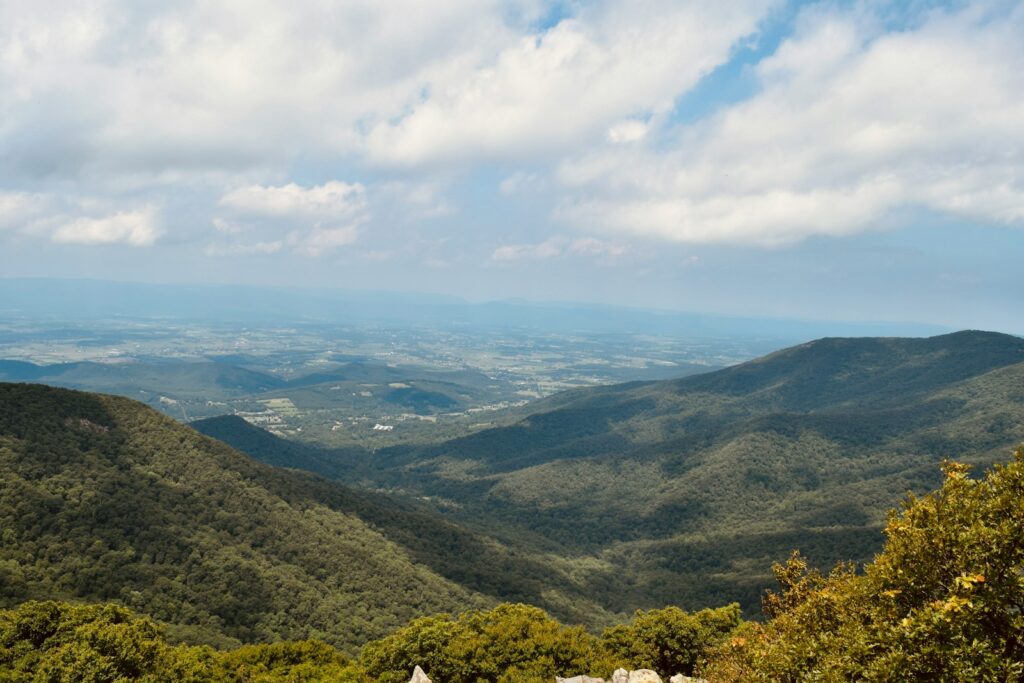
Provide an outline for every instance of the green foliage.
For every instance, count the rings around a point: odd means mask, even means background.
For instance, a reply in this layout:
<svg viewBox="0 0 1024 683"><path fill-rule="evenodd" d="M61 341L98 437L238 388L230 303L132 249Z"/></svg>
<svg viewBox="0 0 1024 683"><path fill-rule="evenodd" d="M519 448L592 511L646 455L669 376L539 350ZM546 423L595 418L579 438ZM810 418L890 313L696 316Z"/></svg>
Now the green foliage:
<svg viewBox="0 0 1024 683"><path fill-rule="evenodd" d="M248 646L229 652L219 652L210 648L168 644L162 631L152 620L135 616L130 610L114 605L78 605L48 601L24 603L15 610L0 612L0 680L16 683L118 683L124 681L194 683L358 683L367 680L356 665L327 644L315 641L293 642Z"/></svg>
<svg viewBox="0 0 1024 683"><path fill-rule="evenodd" d="M0 612L0 679L14 683L20 681L47 682L82 681L97 682L139 680L152 682L163 680L163 672L175 671L175 680L214 681L219 670L208 648L171 647L163 639L157 626L149 619L136 617L128 610L112 605L74 605L51 602L27 602L14 611Z"/></svg>
<svg viewBox="0 0 1024 683"><path fill-rule="evenodd" d="M710 649L718 645L740 625L740 607L735 604L715 609L705 609L691 614L672 606L658 610L638 611L631 623L606 629L602 637L603 645L615 659L627 663L630 669L645 668L655 670L664 678L680 673L691 675Z"/></svg>
<svg viewBox="0 0 1024 683"><path fill-rule="evenodd" d="M222 666L241 681L248 683L357 683L367 680L359 667L326 643L315 641L299 641L247 646L222 654L219 659Z"/></svg>
<svg viewBox="0 0 1024 683"><path fill-rule="evenodd" d="M568 676L590 672L606 675L614 668L596 639L580 627L564 627L538 608L519 604L503 604L492 610L468 612L456 618L445 615L420 619L382 640L369 643L362 649L361 662L369 674L383 683L401 683L407 680L414 667L420 665L433 680L451 683L550 681L557 675Z"/></svg>
<svg viewBox="0 0 1024 683"><path fill-rule="evenodd" d="M405 550L358 516L353 494L341 486L299 473L270 468L130 400L32 385L0 385L0 608L32 599L52 598L118 602L176 626L175 635L193 642L233 643L315 638L352 651L363 642L385 634L419 615L486 605L488 601L465 590L413 561ZM432 520L420 516L417 524L428 527Z"/></svg>
<svg viewBox="0 0 1024 683"><path fill-rule="evenodd" d="M776 680L873 681L912 680L961 681L1006 681L1024 678L1024 446L1009 465L997 465L981 480L970 479L967 466L949 463L944 468L946 479L940 490L921 498L910 498L901 514L890 516L884 551L860 574L843 565L826 577L810 570L798 555L775 569L782 592L769 596L764 604L771 621L763 626L753 626L721 647L707 671L711 679L725 681Z"/></svg>
<svg viewBox="0 0 1024 683"><path fill-rule="evenodd" d="M740 625L738 604L690 614L676 607L637 612L632 622L607 629L599 639L579 627L565 627L536 607L519 604L503 604L489 611L471 611L458 617L443 615L421 618L384 639L366 644L359 659L367 672L383 683L403 683L418 664L436 681L456 683L531 681L550 681L556 676L567 677L584 673L607 678L616 667L654 669L666 677L679 673L691 674L699 661Z"/></svg>
<svg viewBox="0 0 1024 683"><path fill-rule="evenodd" d="M989 465L1024 438L1024 340L1006 334L964 332L927 339L822 339L721 371L681 379L572 390L529 404L522 419L468 435L427 446L383 448L354 463L352 452L339 452L331 469L332 452L322 451L294 461L351 483L410 494L429 501L454 521L498 539L516 550L515 594L502 594L492 573L479 589L500 599L539 603L559 618L603 627L636 608L676 603L690 610L738 601L748 617L757 616L761 593L772 584L768 568L798 546L813 566L826 567L841 561L866 562L882 548L885 512L910 491L921 493L940 485L937 464L947 455ZM557 555L559 572L551 572L550 556Z"/></svg>

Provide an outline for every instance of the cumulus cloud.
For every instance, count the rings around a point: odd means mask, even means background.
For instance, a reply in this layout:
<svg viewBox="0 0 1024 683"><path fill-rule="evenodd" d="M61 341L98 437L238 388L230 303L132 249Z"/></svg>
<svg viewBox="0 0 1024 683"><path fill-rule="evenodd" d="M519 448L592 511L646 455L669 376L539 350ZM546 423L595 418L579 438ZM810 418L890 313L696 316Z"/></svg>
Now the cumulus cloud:
<svg viewBox="0 0 1024 683"><path fill-rule="evenodd" d="M138 210L120 212L101 217L85 217L77 218L58 227L52 235L51 240L56 243L94 245L127 244L133 246L148 246L153 244L162 232L157 223L156 210L152 207L146 207Z"/></svg>
<svg viewBox="0 0 1024 683"><path fill-rule="evenodd" d="M584 237L572 240L569 244L568 251L575 254L579 254L597 256L612 259L619 257L626 253L627 249L625 245L613 243L590 237Z"/></svg>
<svg viewBox="0 0 1024 683"><path fill-rule="evenodd" d="M214 218L214 227L218 232L237 235L249 232L284 235L284 242L297 252L309 256L317 256L323 253L355 242L358 237L358 229L368 218L368 205L366 188L361 184L333 180L318 186L305 187L292 183L280 186L251 185L235 189L221 197L218 205L233 212L235 219ZM268 239L256 242L239 242L235 246L242 253L273 253L266 250L272 245L277 252L283 243L279 240Z"/></svg>
<svg viewBox="0 0 1024 683"><path fill-rule="evenodd" d="M221 205L242 213L289 218L298 216L316 219L344 219L360 213L366 209L365 187L358 183L351 184L339 181L331 181L318 186L306 187L291 183L281 186L269 186L253 185L236 189L224 195L220 201Z"/></svg>
<svg viewBox="0 0 1024 683"><path fill-rule="evenodd" d="M405 115L394 121L381 121L372 130L366 145L371 158L388 163L413 164L454 159L521 158L567 150L582 142L600 138L612 124L627 116L671 109L674 99L727 59L737 41L754 31L759 20L774 3L763 0L740 0L724 3L671 0L639 0L628 3L598 2L541 33L529 35L504 48L462 79L440 82ZM636 123L616 126L617 135L638 136Z"/></svg>
<svg viewBox="0 0 1024 683"><path fill-rule="evenodd" d="M0 230L24 230L39 218L47 202L47 198L40 195L26 192L8 192L0 191Z"/></svg>
<svg viewBox="0 0 1024 683"><path fill-rule="evenodd" d="M529 22L531 1L451 0L432 4L428 13L417 0L331 2L327 0L303 0L285 5L267 0L140 4L126 0L92 3L59 0L45 3L14 0L0 4L0 116L0 168L20 176L67 175L80 177L86 172L194 175L211 169L234 172L285 166L298 154L317 159L355 152L362 146L362 125L396 116L418 101L426 87L444 87L521 35L511 16Z"/></svg>
<svg viewBox="0 0 1024 683"><path fill-rule="evenodd" d="M675 241L778 245L817 235L845 235L873 228L906 208L964 216L982 223L1019 224L1024 217L1024 10L1011 2L968 3L956 10L930 10L898 32L871 12L880 5L812 4L803 10L794 32L751 69L755 94L691 123L672 124L678 99L748 43L782 0L651 0L562 3L567 16L550 25L550 3L536 0L442 0L423 13L419 0L322 0L178 3L89 2L8 0L0 8L0 187L28 189L0 191L0 230L66 243L154 244L164 226L175 226L175 242L192 241L211 254L328 253L358 242L363 250L392 250L392 242L415 244L420 221L449 242L438 258L451 259L469 232L458 215L464 211L495 212L510 205L488 190L534 202L531 217L545 201L557 204L556 219L596 237L559 238L534 244L514 236L491 254L495 261L577 257L618 260L632 236ZM328 181L325 168L358 182ZM484 234L471 247L494 243ZM488 224L471 215L464 224Z"/></svg>
<svg viewBox="0 0 1024 683"><path fill-rule="evenodd" d="M563 163L557 176L570 195L558 211L561 218L584 227L682 241L773 245L817 234L841 235L873 228L894 211L910 208L956 214L987 222L1010 223L1024 221L1024 41L1024 7L1005 13L970 7L955 13L936 12L915 29L885 34L861 16L814 10L800 24L800 30L757 66L761 92L706 120L668 132L667 148L612 147Z"/></svg>
<svg viewBox="0 0 1024 683"><path fill-rule="evenodd" d="M643 139L646 135L648 130L648 124L642 121L634 120L625 120L610 127L607 132L607 140L613 143L625 143L636 142Z"/></svg>

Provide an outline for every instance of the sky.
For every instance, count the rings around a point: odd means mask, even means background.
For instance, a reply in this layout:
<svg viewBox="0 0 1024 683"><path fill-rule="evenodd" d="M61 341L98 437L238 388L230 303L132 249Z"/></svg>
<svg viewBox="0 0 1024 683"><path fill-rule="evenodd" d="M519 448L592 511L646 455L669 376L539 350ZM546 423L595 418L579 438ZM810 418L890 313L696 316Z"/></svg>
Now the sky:
<svg viewBox="0 0 1024 683"><path fill-rule="evenodd" d="M578 301L732 314L842 320L903 320L1024 333L1024 2L832 2L640 0L623 1L365 0L47 1L0 0L0 277L63 277L170 283L221 283L432 292L479 300Z"/></svg>

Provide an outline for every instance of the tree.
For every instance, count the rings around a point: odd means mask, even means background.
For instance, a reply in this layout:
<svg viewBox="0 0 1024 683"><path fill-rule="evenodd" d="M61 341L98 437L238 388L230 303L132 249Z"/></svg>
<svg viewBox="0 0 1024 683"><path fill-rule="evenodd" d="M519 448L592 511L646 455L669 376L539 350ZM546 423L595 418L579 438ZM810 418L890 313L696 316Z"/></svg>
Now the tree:
<svg viewBox="0 0 1024 683"><path fill-rule="evenodd" d="M739 626L741 610L737 603L715 609L705 609L695 613L688 613L678 607L670 606L659 610L637 611L631 624L615 626L605 630L602 637L602 643L612 656L632 668L645 668L655 670L664 677L680 673L692 675L696 666L713 646L717 646L725 637Z"/></svg>
<svg viewBox="0 0 1024 683"><path fill-rule="evenodd" d="M901 513L891 513L886 530L887 539L883 552L858 575L849 567L839 567L825 578L809 570L798 556L775 568L782 592L766 599L770 623L749 627L720 648L706 672L715 680L864 680L1009 681L1024 678L1024 446L1009 464L996 466L981 480L970 479L966 465L944 463L945 480L940 490L919 499L910 497Z"/></svg>
<svg viewBox="0 0 1024 683"><path fill-rule="evenodd" d="M445 615L418 619L386 638L367 644L362 651L361 662L369 674L383 683L399 683L407 680L415 665L420 665L433 680L448 683L475 683L480 680L501 683L552 679L557 675L564 676L594 672L609 673L614 666L604 657L596 639L580 627L564 627L537 607L520 604L503 604L491 610L467 612L456 618Z"/></svg>

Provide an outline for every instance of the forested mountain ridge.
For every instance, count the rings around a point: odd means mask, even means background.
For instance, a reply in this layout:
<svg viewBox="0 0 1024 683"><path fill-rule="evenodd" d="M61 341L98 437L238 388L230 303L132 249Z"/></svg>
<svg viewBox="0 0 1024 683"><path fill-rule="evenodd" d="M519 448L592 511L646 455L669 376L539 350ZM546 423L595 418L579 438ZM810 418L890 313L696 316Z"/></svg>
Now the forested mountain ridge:
<svg viewBox="0 0 1024 683"><path fill-rule="evenodd" d="M602 612L577 592L558 599L558 587L573 587L559 571L518 558L497 542L467 531L413 504L353 490L309 474L269 467L129 399L26 384L0 384L0 605L11 605L30 599L116 600L171 624L180 638L221 643L316 637L346 649L386 633L417 615L485 606L504 599L556 602L571 603L593 616Z"/></svg>
<svg viewBox="0 0 1024 683"><path fill-rule="evenodd" d="M811 560L826 566L840 560L866 561L879 549L885 512L910 491L926 491L939 483L937 463L947 456L985 464L999 460L1024 439L1024 339L996 333L968 331L923 339L878 338L817 340L717 372L677 379L575 390L537 401L521 421L427 447L383 449L360 458L352 451L316 454L322 472L355 483L429 498L452 518L512 542L577 558L577 578L595 599L612 611L674 603L690 609L739 600L750 615L757 612L761 590L771 581L764 568L799 546ZM218 435L234 443L230 428ZM274 450L264 441L261 458Z"/></svg>

